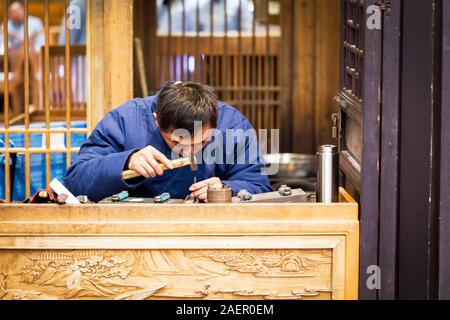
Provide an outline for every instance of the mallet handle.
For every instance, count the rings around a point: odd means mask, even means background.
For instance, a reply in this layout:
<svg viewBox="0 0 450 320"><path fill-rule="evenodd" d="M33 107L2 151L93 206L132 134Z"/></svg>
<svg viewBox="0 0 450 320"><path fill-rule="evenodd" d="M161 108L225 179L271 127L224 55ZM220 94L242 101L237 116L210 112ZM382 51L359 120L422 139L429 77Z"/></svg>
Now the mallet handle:
<svg viewBox="0 0 450 320"><path fill-rule="evenodd" d="M191 164L191 163L189 158L179 158L181 159L173 160L171 162L174 170L175 169L183 167L188 166ZM123 180L128 180L142 176L139 173L133 170L127 170L122 172L122 176ZM160 164L160 165L163 170L163 171L170 170L169 168L162 164Z"/></svg>

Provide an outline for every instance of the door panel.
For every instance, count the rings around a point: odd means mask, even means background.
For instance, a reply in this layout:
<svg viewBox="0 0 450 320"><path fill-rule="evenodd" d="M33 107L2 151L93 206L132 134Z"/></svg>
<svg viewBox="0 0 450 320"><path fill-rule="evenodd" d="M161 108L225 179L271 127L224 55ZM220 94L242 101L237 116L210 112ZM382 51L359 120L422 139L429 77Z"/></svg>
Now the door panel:
<svg viewBox="0 0 450 320"><path fill-rule="evenodd" d="M360 195L360 287L359 298L364 299L429 299L447 295L446 286L449 282L441 272L440 284L436 281L440 270L447 270L448 260L444 258L449 241L444 232L448 222L442 214L448 207L439 195L448 194L448 183L443 183L448 175L446 139L448 113L444 106L448 105L447 57L445 53L446 18L450 11L440 0L392 0L376 1L342 0L341 86L339 95L336 99L340 106L340 155L341 183L357 200ZM377 266L381 281L376 288L368 289L367 282L374 272L369 272L368 266ZM379 16L379 25L372 29L367 22L372 21L374 14Z"/></svg>
<svg viewBox="0 0 450 320"><path fill-rule="evenodd" d="M382 11L379 6L380 1L370 0L363 1L347 0L342 0L341 60L340 69L341 74L340 91L336 100L340 106L340 131L339 140L340 156L341 184L347 188L355 199L360 199L361 242L360 291L360 299L377 299L377 291L368 289L366 285L368 266L378 265L378 236L379 200L380 110L382 48L381 19ZM372 21L377 18L380 25L373 25L369 28L368 22Z"/></svg>
<svg viewBox="0 0 450 320"><path fill-rule="evenodd" d="M357 161L355 164L355 168L360 168L361 163L362 159L362 129L361 124L357 122L350 118L345 120L345 131L347 136L346 145L346 150L353 159Z"/></svg>
<svg viewBox="0 0 450 320"><path fill-rule="evenodd" d="M363 74L364 52L364 27L365 5L361 2L346 0L342 0L342 24L341 39L340 90L339 95L336 99L340 106L340 112L341 130L339 142L341 154L341 159L342 183L349 179L353 185L356 192L353 196L358 199L361 191L362 131L362 122L363 118L362 111L363 85L362 78Z"/></svg>
<svg viewBox="0 0 450 320"><path fill-rule="evenodd" d="M379 266L382 271L381 286L377 299L390 300L397 298L396 290L398 277L398 239L397 235L398 223L398 205L399 151L399 145L400 127L399 123L400 105L400 84L401 34L402 0L390 0L390 9L386 11L383 17L383 76L382 85L383 89L381 127L380 186L379 251Z"/></svg>

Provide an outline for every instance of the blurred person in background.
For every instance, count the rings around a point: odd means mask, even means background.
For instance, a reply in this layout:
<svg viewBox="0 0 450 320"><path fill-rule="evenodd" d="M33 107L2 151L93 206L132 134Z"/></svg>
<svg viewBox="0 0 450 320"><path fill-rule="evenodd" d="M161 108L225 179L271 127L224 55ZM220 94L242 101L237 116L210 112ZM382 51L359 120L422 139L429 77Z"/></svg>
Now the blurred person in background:
<svg viewBox="0 0 450 320"><path fill-rule="evenodd" d="M23 45L24 39L24 29L25 9L22 1L13 1L9 3L8 12L8 48L12 50L20 49ZM39 52L41 48L45 43L45 37L43 23L39 18L32 16L28 16L28 23L29 45L30 51L34 51ZM2 43L1 48L2 52L4 49L3 45L4 41L3 34L4 26L2 23L1 27L0 42Z"/></svg>

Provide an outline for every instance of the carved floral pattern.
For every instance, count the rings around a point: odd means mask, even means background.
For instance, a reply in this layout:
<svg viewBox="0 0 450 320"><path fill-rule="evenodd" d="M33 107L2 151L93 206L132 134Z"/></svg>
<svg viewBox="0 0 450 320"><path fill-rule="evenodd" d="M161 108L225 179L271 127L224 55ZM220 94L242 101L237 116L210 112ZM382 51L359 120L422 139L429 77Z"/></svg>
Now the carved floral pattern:
<svg viewBox="0 0 450 320"><path fill-rule="evenodd" d="M289 253L288 251L271 250L262 255L258 254L256 250L228 251L222 250L206 250L201 252L200 255L221 263L224 263L230 270L235 271L253 273L258 276L275 276L275 273L300 273L308 271L322 264L331 264L331 256L328 256L326 252L321 252L320 258Z"/></svg>
<svg viewBox="0 0 450 320"><path fill-rule="evenodd" d="M142 285L130 283L127 279L132 267L125 266L126 261L123 257L117 256L110 256L96 255L79 260L75 257L66 257L66 259L54 259L50 261L45 261L42 257L29 259L30 263L21 268L19 273L23 282L31 284L37 284L43 286L49 286L67 288L68 290L65 296L67 299L86 297L91 297L112 298L137 289L142 292ZM151 287L151 290L143 290L144 294L157 289ZM158 290L165 285L158 284ZM127 299L127 294L122 297Z"/></svg>
<svg viewBox="0 0 450 320"><path fill-rule="evenodd" d="M98 298L103 299L146 299L154 297L167 298L186 298L219 299L232 296L259 297L266 299L298 299L316 297L323 293L330 293L332 257L331 250L252 250L233 250L81 250L69 251L55 250L16 252L21 258L10 265L10 283L14 284L15 290L8 289L6 272L0 273L0 299L50 299L56 297L66 299ZM252 281L252 277L259 277L259 281ZM270 280L278 277L276 283ZM255 287L248 287L252 282Z"/></svg>

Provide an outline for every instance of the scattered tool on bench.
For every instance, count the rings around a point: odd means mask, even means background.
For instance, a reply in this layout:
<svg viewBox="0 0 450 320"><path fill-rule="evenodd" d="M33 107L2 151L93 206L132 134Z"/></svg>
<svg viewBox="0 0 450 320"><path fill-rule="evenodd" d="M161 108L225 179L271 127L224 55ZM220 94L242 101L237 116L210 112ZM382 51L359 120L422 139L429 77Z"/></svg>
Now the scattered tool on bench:
<svg viewBox="0 0 450 320"><path fill-rule="evenodd" d="M92 203L86 195L81 195L76 197L81 204L85 204Z"/></svg>
<svg viewBox="0 0 450 320"><path fill-rule="evenodd" d="M71 205L76 205L80 204L80 201L62 184L57 178L53 179L49 185L50 189L54 191L58 196L63 194L67 196L67 198L63 196L59 199L59 201L60 202L56 201L57 203L63 203Z"/></svg>
<svg viewBox="0 0 450 320"><path fill-rule="evenodd" d="M111 202L120 202L128 198L129 197L129 193L127 191L123 191L117 194L112 196L111 200L113 201Z"/></svg>
<svg viewBox="0 0 450 320"><path fill-rule="evenodd" d="M237 195L237 199L238 197L242 203L243 202L251 201L253 197L251 193L247 190L245 189L243 189L239 191Z"/></svg>
<svg viewBox="0 0 450 320"><path fill-rule="evenodd" d="M197 204L201 201L191 193L184 199L184 203L187 204ZM197 183L197 177L194 177L193 185Z"/></svg>
<svg viewBox="0 0 450 320"><path fill-rule="evenodd" d="M166 192L160 195L155 197L154 200L155 203L161 203L161 204L169 202L171 198L171 195L168 193Z"/></svg>
<svg viewBox="0 0 450 320"><path fill-rule="evenodd" d="M181 168L186 166L190 166L191 171L197 171L198 169L197 159L193 153L192 153L188 156L190 157L181 158L176 160L172 160L171 162L173 167L173 169ZM122 176L123 180L128 180L142 176L139 173L133 170L127 170L122 172ZM171 169L162 164L161 165L163 171L170 170L172 170Z"/></svg>
<svg viewBox="0 0 450 320"><path fill-rule="evenodd" d="M292 194L292 190L289 186L285 185L281 185L281 186L278 190L279 194L282 196L291 196Z"/></svg>

